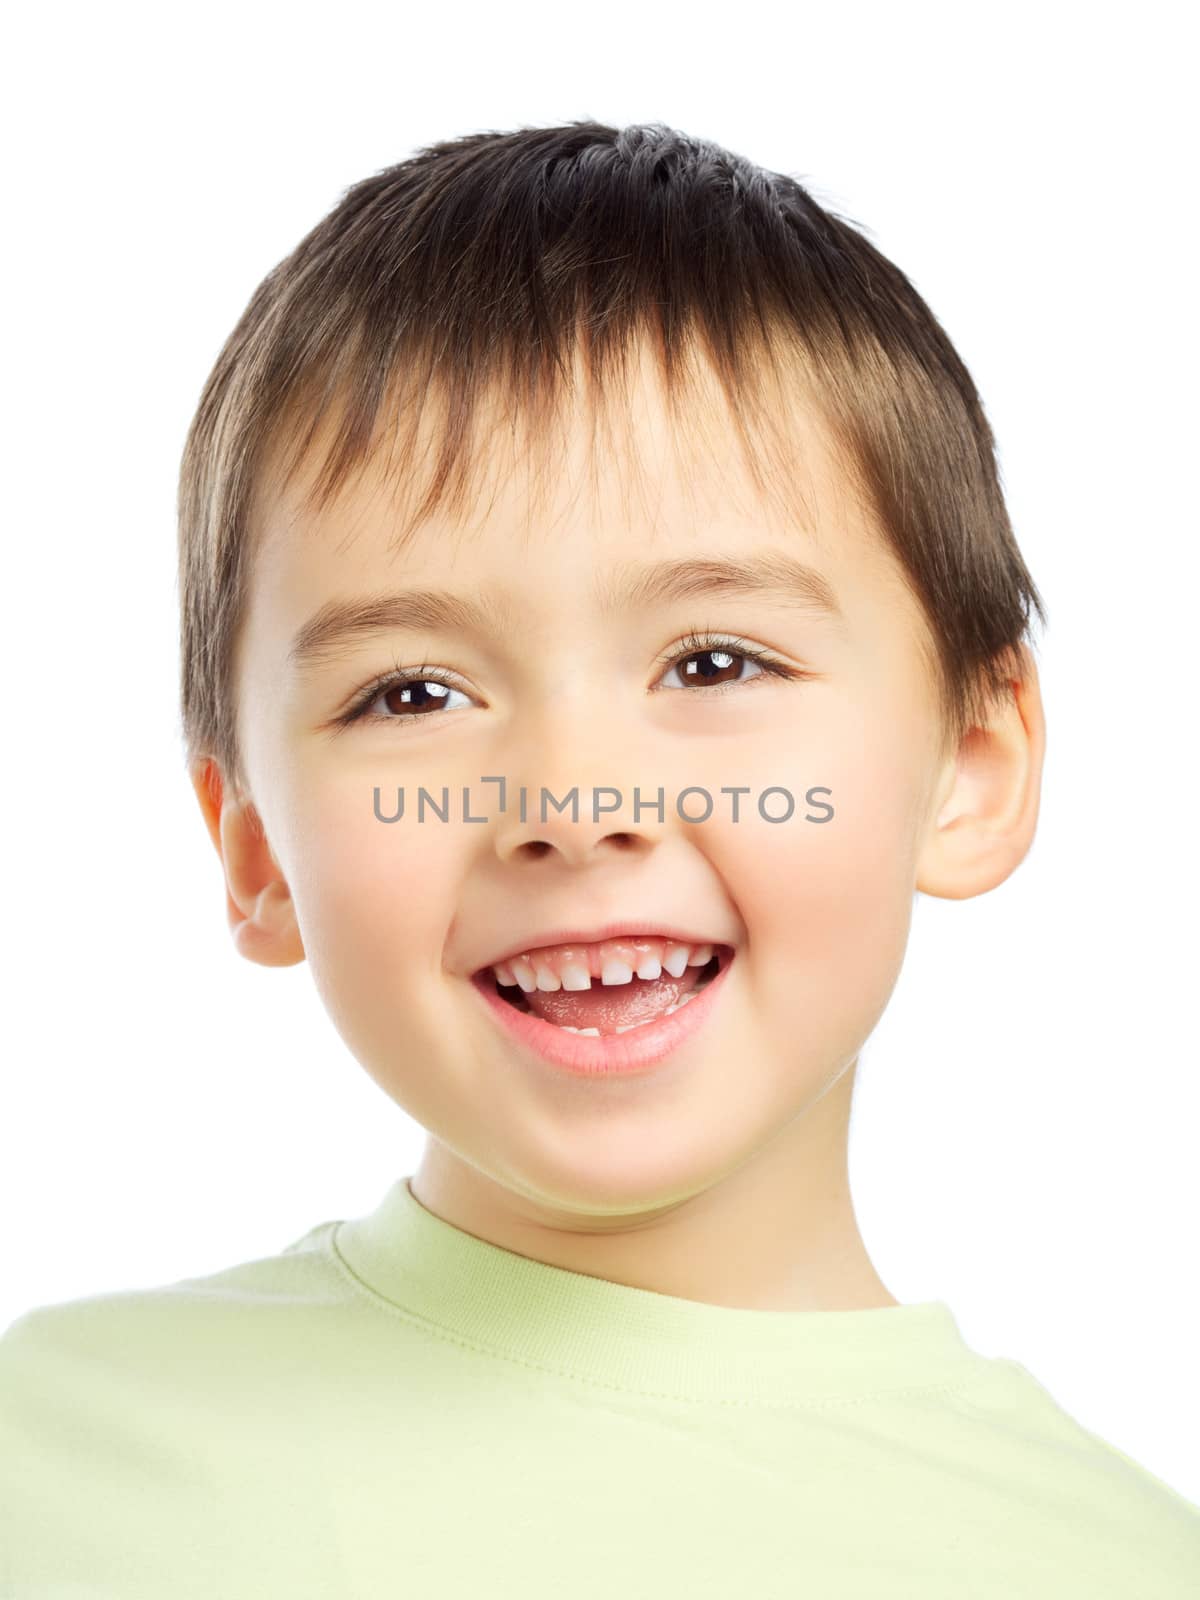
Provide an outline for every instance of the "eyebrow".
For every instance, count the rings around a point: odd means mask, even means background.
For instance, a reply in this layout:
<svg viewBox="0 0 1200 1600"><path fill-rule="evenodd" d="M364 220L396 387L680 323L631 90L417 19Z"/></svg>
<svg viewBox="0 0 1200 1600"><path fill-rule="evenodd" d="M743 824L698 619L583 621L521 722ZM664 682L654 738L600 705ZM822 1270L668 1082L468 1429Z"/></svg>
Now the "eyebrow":
<svg viewBox="0 0 1200 1600"><path fill-rule="evenodd" d="M739 558L685 558L642 566L629 566L600 586L597 597L603 614L698 598L735 596L775 603L841 624L845 617L830 582L817 570L780 552ZM485 633L513 625L501 605L441 590L405 591L326 603L297 631L289 651L288 661L300 671L338 658L347 647L378 632L403 629Z"/></svg>

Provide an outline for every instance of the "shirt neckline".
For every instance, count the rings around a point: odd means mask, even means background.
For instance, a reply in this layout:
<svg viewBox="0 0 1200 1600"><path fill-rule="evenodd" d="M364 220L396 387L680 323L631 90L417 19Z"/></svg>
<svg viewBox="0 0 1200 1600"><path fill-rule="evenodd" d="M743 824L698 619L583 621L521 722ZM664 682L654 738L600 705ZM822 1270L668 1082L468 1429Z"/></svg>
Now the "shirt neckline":
<svg viewBox="0 0 1200 1600"><path fill-rule="evenodd" d="M428 1211L410 1191L411 1174L394 1182L373 1212L334 1224L330 1244L339 1264L380 1300L457 1340L512 1361L618 1389L712 1402L776 1404L847 1400L884 1392L962 1384L988 1362L965 1343L949 1305L942 1299L870 1309L789 1312L719 1306L644 1290L531 1259L471 1234Z"/></svg>

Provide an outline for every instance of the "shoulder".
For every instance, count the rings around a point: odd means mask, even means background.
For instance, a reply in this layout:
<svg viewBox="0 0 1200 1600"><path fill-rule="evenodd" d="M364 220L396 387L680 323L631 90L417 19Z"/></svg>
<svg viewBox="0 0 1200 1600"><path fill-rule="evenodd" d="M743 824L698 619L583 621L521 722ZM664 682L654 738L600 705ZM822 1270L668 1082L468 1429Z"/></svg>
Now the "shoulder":
<svg viewBox="0 0 1200 1600"><path fill-rule="evenodd" d="M206 1276L35 1307L9 1324L0 1339L0 1590L27 1595L208 1595L224 1592L230 1571L288 1570L277 1592L306 1593L314 1544L297 1537L295 1472L312 1459L330 1372L346 1364L328 1356L332 1329L340 1326L343 1353L356 1328L340 1314L351 1302L324 1244L332 1224L324 1224L274 1256L243 1262ZM271 1486L287 1481L288 1493L275 1495ZM74 1587L84 1573L89 1587Z"/></svg>
<svg viewBox="0 0 1200 1600"><path fill-rule="evenodd" d="M240 1262L212 1273L149 1287L115 1291L34 1307L16 1318L0 1333L0 1427L18 1401L28 1405L39 1391L50 1397L66 1388L92 1392L99 1400L108 1384L134 1389L182 1377L192 1382L230 1370L228 1364L235 1356L240 1366L269 1351L276 1359L303 1330L318 1326L346 1297L327 1244L334 1222L320 1224L275 1255Z"/></svg>
<svg viewBox="0 0 1200 1600"><path fill-rule="evenodd" d="M1127 1453L1074 1417L1028 1369L1012 1359L994 1358L985 1381L969 1387L960 1397L960 1407L985 1428L989 1464L1004 1475L1007 1495L1037 1507L1039 1519L1087 1538L1097 1555L1107 1551L1115 1571L1140 1571L1146 1594L1177 1593L1165 1582L1200 1583L1200 1508ZM1149 1580L1165 1580L1161 1589Z"/></svg>

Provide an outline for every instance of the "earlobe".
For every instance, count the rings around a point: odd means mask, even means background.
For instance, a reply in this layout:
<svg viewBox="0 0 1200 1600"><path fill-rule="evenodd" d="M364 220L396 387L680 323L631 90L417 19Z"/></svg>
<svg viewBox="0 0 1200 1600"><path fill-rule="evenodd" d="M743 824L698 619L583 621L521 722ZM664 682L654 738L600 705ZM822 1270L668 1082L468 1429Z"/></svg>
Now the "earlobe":
<svg viewBox="0 0 1200 1600"><path fill-rule="evenodd" d="M257 810L247 798L227 795L218 763L210 759L194 762L190 775L207 827L222 862L226 886L227 917L239 954L265 966L290 966L302 961L305 955L289 889L271 851Z"/></svg>
<svg viewBox="0 0 1200 1600"><path fill-rule="evenodd" d="M936 897L958 899L973 897L1001 884L1026 857L1036 829L1045 743L1045 725L1036 667L1028 650L1021 649L1021 678L1012 680L1012 695L997 704L987 726L973 728L961 743L935 799L917 864L916 890Z"/></svg>
<svg viewBox="0 0 1200 1600"><path fill-rule="evenodd" d="M243 956L264 966L291 966L303 960L304 954L290 892L281 877L265 886L256 896L249 914L243 913L240 903L231 892L227 894L227 909L236 947Z"/></svg>

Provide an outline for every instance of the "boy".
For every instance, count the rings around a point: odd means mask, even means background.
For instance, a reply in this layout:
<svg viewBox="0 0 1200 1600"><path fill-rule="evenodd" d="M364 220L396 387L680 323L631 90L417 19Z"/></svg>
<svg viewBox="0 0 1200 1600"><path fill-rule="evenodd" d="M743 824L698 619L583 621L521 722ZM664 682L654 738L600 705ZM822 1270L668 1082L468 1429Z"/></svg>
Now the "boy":
<svg viewBox="0 0 1200 1600"><path fill-rule="evenodd" d="M259 288L210 375L185 448L179 500L183 719L193 785L222 864L237 949L266 966L306 960L340 1033L381 1087L429 1132L423 1159L367 1217L320 1224L277 1255L196 1280L32 1310L0 1340L6 1594L17 1596L663 1596L1180 1597L1200 1592L1200 1512L1069 1417L1021 1366L972 1352L944 1302L899 1304L871 1265L847 1189L847 1135L856 1062L898 979L915 891L962 899L1000 884L1026 855L1036 824L1045 730L1027 627L1044 609L1009 528L980 399L941 327L902 273L792 181L669 129L579 123L447 141L356 185Z"/></svg>

